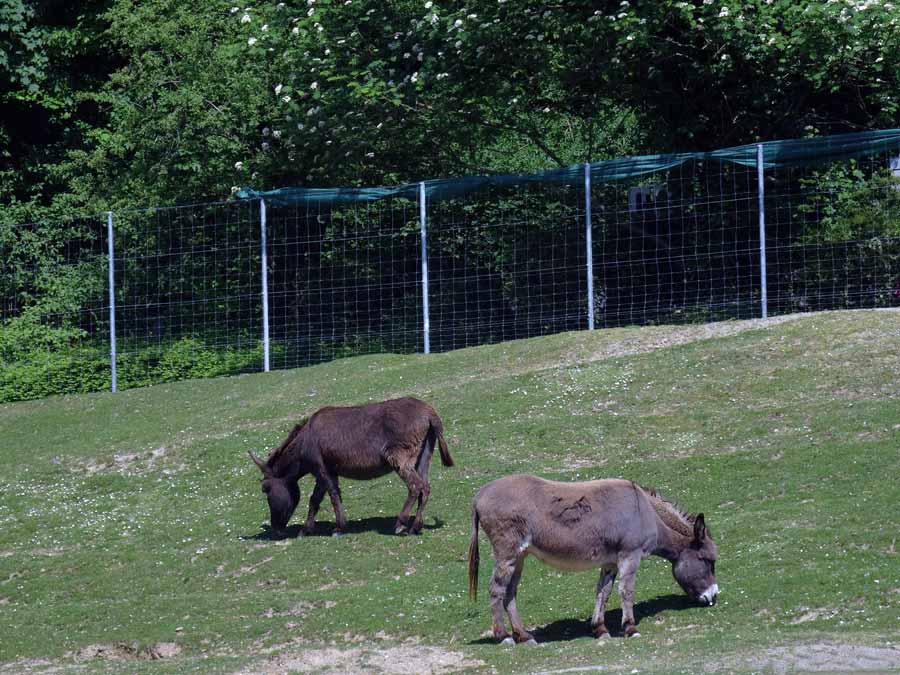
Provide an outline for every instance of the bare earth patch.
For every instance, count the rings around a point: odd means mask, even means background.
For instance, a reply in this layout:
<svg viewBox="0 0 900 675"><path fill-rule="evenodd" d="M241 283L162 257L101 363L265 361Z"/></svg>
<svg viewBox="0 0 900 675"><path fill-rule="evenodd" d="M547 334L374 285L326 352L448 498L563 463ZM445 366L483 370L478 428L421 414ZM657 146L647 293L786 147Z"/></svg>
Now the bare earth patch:
<svg viewBox="0 0 900 675"><path fill-rule="evenodd" d="M121 643L97 644L84 647L79 649L70 656L77 662L81 662L95 659L119 661L140 660L156 660L175 657L181 653L181 647L176 643L170 643L164 642L141 648L137 644Z"/></svg>
<svg viewBox="0 0 900 675"><path fill-rule="evenodd" d="M118 452L106 458L93 458L77 459L66 463L72 471L89 475L101 473L116 473L126 475L139 475L155 471L167 475L181 472L186 469L186 464L172 462L165 447L159 447L149 452ZM62 464L63 460L58 457L51 461L56 464Z"/></svg>
<svg viewBox="0 0 900 675"><path fill-rule="evenodd" d="M390 675L438 675L457 672L483 665L481 661L469 657L462 653L436 647L421 645L412 640L390 646L373 645L371 640L351 640L349 645L305 649L299 653L284 653L269 659L258 665L242 671L240 675L274 675L284 673L338 673L350 675L362 675L370 673L382 673Z"/></svg>
<svg viewBox="0 0 900 675"><path fill-rule="evenodd" d="M891 646L883 647L874 647L855 645L837 642L824 642L771 648L756 654L743 658L739 664L727 664L726 669L736 666L742 669L778 674L799 672L820 673L895 672L900 668L900 647Z"/></svg>

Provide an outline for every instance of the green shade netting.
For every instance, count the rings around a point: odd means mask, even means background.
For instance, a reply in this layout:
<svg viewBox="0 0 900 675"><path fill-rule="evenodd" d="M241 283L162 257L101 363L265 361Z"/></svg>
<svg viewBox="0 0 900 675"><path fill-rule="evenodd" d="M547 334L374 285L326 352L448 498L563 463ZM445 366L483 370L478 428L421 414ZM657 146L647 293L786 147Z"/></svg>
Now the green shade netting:
<svg viewBox="0 0 900 675"><path fill-rule="evenodd" d="M900 128L835 135L810 139L764 142L705 152L639 156L590 163L591 183L603 183L641 176L674 168L689 161L712 161L757 167L758 145L763 147L763 169L807 166L820 163L866 157L893 149L900 149ZM391 188L283 188L266 191L244 188L235 195L242 199L264 199L267 203L283 206L296 204L329 202L334 203L368 202L393 197L417 200L419 191L419 182ZM489 186L510 187L531 184L583 184L585 172L584 164L527 175L496 175L424 180L427 201L432 202L459 197Z"/></svg>

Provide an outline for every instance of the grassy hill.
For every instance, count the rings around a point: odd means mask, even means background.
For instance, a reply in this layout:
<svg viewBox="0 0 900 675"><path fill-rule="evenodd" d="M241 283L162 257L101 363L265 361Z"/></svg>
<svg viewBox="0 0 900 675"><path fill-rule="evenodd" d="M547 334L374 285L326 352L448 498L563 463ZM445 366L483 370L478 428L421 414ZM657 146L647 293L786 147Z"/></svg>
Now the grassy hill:
<svg viewBox="0 0 900 675"><path fill-rule="evenodd" d="M427 356L370 355L292 371L172 384L121 393L62 397L0 407L0 672L282 672L292 668L320 672L449 672L453 670L589 672L593 669L650 672L799 668L823 661L848 670L900 668L900 560L896 552L900 508L900 312L830 313L770 321L580 332ZM587 629L597 574L558 572L529 559L519 592L519 609L543 645L505 649L485 638L491 621L485 591L493 559L482 534L481 594L475 604L466 599L466 555L471 497L487 481L512 472L529 472L564 481L621 475L658 489L690 511L703 511L719 548L720 604L705 609L686 602L662 559L647 559L637 574L636 609L642 637L595 643ZM341 484L352 534L269 541L262 533L267 511L248 448L262 454L281 440L297 418L325 404L358 403L406 394L428 399L442 415L456 468L431 467L432 495L423 536L402 538L388 533L406 493L398 477ZM320 514L320 534L329 535L334 516L326 499ZM614 593L606 625L619 626L618 593ZM302 481L302 517L312 483Z"/></svg>

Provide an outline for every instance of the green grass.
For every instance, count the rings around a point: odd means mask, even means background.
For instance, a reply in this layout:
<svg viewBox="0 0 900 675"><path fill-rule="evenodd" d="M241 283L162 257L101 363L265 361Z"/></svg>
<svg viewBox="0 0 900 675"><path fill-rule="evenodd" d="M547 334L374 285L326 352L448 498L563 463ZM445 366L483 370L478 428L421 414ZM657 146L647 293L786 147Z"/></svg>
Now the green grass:
<svg viewBox="0 0 900 675"><path fill-rule="evenodd" d="M900 561L895 551L900 515L900 313L848 312L816 315L720 338L663 346L689 329L663 327L574 333L427 356L370 355L292 371L170 384L113 394L69 396L0 406L0 665L0 674L30 667L23 659L47 659L56 667L134 672L235 672L287 653L299 658L327 649L383 651L409 640L461 654L484 670L528 671L596 665L610 670L689 671L704 663L740 670L742 660L773 646L827 642L876 646L900 639ZM666 562L652 557L643 563L636 579L640 638L597 645L587 630L596 574L560 573L529 559L519 593L519 610L545 643L540 648L501 648L483 638L491 623L485 590L491 567L490 548L482 534L481 594L475 604L466 599L466 558L471 499L481 484L517 471L566 481L620 475L659 489L691 511L704 511L719 548L720 603L708 610L683 601ZM323 405L360 403L405 394L422 396L441 412L457 467L432 466L427 529L421 537L401 538L386 533L406 493L396 476L369 482L342 481L345 507L355 532L340 539L322 536L276 542L259 537L268 514L248 448L261 454L280 441L297 418ZM183 653L163 661L76 661L71 654L88 645L120 642L142 646L176 641ZM326 500L319 517L325 535L334 519ZM618 593L613 594L608 625L618 623ZM304 480L298 518L302 518L311 485ZM655 351L602 358L654 345Z"/></svg>

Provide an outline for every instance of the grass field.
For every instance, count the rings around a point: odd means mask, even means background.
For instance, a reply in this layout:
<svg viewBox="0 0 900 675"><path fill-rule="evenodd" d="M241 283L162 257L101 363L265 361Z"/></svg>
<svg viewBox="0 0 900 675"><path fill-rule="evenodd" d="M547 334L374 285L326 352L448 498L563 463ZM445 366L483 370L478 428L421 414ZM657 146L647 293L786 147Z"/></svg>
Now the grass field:
<svg viewBox="0 0 900 675"><path fill-rule="evenodd" d="M896 552L900 517L900 312L822 313L781 321L580 332L427 356L370 355L292 371L172 384L119 393L61 397L0 407L0 673L27 672L370 672L413 673L470 670L488 672L697 672L900 669L900 560ZM560 573L529 559L519 592L519 609L542 645L503 647L490 643L486 587L493 559L482 534L481 594L475 604L467 599L466 564L471 499L481 484L516 471L567 481L619 475L658 489L690 511L703 511L719 548L718 581L722 593L715 608L695 607L682 596L665 561L650 557L637 572L636 607L641 637L596 643L587 628L597 574ZM456 467L431 466L432 495L422 537L395 537L389 531L406 492L398 477L342 484L351 534L270 541L262 533L268 514L248 448L261 454L280 441L297 418L323 405L359 403L407 394L421 396L441 412ZM329 535L334 516L324 500L318 534ZM616 592L606 622L615 631L621 620ZM305 479L297 519L302 519L312 483Z"/></svg>

